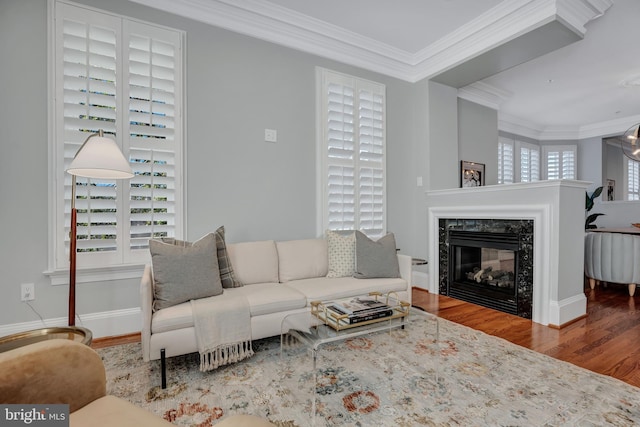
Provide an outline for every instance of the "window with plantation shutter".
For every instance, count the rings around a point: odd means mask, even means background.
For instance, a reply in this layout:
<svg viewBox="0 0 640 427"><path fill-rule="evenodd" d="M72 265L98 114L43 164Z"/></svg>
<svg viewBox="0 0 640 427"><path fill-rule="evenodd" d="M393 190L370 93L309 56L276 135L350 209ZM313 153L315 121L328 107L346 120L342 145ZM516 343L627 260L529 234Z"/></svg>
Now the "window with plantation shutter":
<svg viewBox="0 0 640 427"><path fill-rule="evenodd" d="M71 193L72 177L65 172L78 149L88 136L102 128L106 137L114 139L130 162L135 176L130 180L101 180L78 177L76 185L76 207L78 211L78 264L80 268L116 266L148 261L148 240L153 237L176 236L176 230L181 235L182 211L180 169L182 154L182 32L143 23L93 9L55 1L53 84L55 88L54 111L54 182L56 186L54 269L68 269Z"/></svg>
<svg viewBox="0 0 640 427"><path fill-rule="evenodd" d="M544 146L542 147L545 164L544 172L545 172L546 179L576 179L577 174L576 165L576 159L577 147L573 145L568 146Z"/></svg>
<svg viewBox="0 0 640 427"><path fill-rule="evenodd" d="M531 182L539 180L540 172L540 151L538 146L519 141L520 151L520 182Z"/></svg>
<svg viewBox="0 0 640 427"><path fill-rule="evenodd" d="M498 184L513 183L514 181L514 141L510 139L500 137L498 144Z"/></svg>
<svg viewBox="0 0 640 427"><path fill-rule="evenodd" d="M322 229L343 230L357 229L372 237L381 236L386 232L386 184L385 145L386 141L385 118L385 89L384 85L325 70L318 70L319 86L318 107L320 128L321 176L319 180L321 188Z"/></svg>

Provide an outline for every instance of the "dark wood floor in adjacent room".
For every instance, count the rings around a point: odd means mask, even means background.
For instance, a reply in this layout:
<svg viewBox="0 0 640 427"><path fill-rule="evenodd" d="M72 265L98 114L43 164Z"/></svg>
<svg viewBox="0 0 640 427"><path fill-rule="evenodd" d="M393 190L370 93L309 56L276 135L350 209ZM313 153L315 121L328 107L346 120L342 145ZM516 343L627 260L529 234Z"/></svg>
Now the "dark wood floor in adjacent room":
<svg viewBox="0 0 640 427"><path fill-rule="evenodd" d="M587 316L560 329L555 329L535 323L525 319L451 298L430 293L414 287L412 296L413 304L442 318L482 331L555 358L566 361L590 370L617 378L640 388L640 293L636 293L635 297L629 297L626 286L599 286L594 290L586 288L585 293L588 301Z"/></svg>

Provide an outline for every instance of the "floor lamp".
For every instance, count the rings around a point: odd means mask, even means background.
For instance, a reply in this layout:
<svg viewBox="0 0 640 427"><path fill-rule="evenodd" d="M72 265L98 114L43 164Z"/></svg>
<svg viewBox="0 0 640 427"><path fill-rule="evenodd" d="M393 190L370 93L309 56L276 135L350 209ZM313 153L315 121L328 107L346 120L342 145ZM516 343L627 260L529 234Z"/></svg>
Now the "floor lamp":
<svg viewBox="0 0 640 427"><path fill-rule="evenodd" d="M75 205L76 197L76 176L99 179L128 179L134 176L128 160L124 156L114 140L104 137L102 129L87 138L76 154L67 171L72 177L71 212L70 251L69 305L68 320L68 326L75 326L75 303L76 273L77 239L77 213Z"/></svg>

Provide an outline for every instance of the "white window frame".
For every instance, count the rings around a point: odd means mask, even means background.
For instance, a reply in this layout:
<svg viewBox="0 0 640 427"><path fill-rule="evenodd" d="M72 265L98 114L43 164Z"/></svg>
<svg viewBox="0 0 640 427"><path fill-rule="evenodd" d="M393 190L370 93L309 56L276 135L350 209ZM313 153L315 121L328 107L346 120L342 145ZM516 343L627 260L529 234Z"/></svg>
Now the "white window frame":
<svg viewBox="0 0 640 427"><path fill-rule="evenodd" d="M57 45L57 32L56 20L62 21L59 14L67 13L80 18L87 16L86 21L91 22L90 16L100 15L107 22L119 22L120 26L117 43L123 43L123 34L128 34L129 28L144 26L150 37L171 32L177 50L174 81L176 82L175 93L174 154L175 158L174 177L175 193L174 236L180 238L186 234L185 220L184 180L183 176L185 129L184 123L185 89L184 32L67 1L48 0L49 48L48 52L49 104L49 207L50 216L48 269L45 273L54 285L68 284L68 251L65 247L65 204L71 203L63 197L65 177L64 129L59 108L62 97L61 82L57 81L57 60L62 56L62 47ZM130 249L130 236L123 233L124 239L119 239L116 253L105 254L99 253L78 253L77 283L132 278L139 278L145 264L151 262L148 249ZM129 228L130 215L129 192L131 188L127 181L118 181L118 235ZM126 132L122 127L122 123L129 124L128 107L128 96L118 92L122 103L117 133L123 136ZM125 81L120 75L128 66L128 58L121 57L118 62L118 77L121 83ZM116 141L128 158L128 138L116 137Z"/></svg>
<svg viewBox="0 0 640 427"><path fill-rule="evenodd" d="M568 179L573 180L577 179L578 174L577 155L577 145L542 145L542 163L543 165L541 175L544 179ZM561 176L558 178L549 178L549 174L548 155L553 152L558 152L560 156L560 166ZM566 176L565 166L563 164L565 154L568 154L571 153L573 157L574 168L574 172L573 176Z"/></svg>
<svg viewBox="0 0 640 427"><path fill-rule="evenodd" d="M354 162L350 165L355 171L355 214L354 229L362 231L372 238L378 238L385 234L387 229L386 152L386 88L383 84L340 73L320 67L316 67L316 104L317 114L316 119L318 171L317 184L317 198L318 235L323 235L326 230L331 229L329 217L329 166L330 160L328 150L328 118L327 97L324 90L326 85L332 83L352 87L355 93L354 118L355 122L353 126L355 152L359 153L360 136L358 130L358 93L360 89L372 92L383 97L382 118L382 160L374 166L382 169L382 188L380 217L381 229L377 232L371 232L361 226L361 222L358 207L360 200L360 195L358 191L360 175L357 173L359 166L364 165L366 161L354 156Z"/></svg>

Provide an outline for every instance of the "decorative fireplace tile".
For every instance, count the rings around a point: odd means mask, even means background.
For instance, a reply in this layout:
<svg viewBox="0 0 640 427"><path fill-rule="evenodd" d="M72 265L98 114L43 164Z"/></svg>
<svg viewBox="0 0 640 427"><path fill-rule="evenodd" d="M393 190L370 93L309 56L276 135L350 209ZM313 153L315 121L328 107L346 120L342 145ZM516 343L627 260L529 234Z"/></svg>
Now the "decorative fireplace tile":
<svg viewBox="0 0 640 427"><path fill-rule="evenodd" d="M443 295L450 295L450 263L452 259L449 231L453 230L465 232L478 232L483 233L517 235L517 268L515 268L515 301L510 300L511 306L506 309L502 308L502 303L495 303L489 300L482 302L486 297L479 298L462 296L455 292L455 297L496 309L511 312L528 319L532 319L533 289L533 231L534 224L533 220L485 219L439 219L439 292Z"/></svg>

